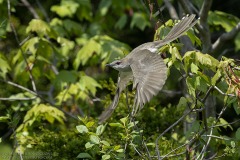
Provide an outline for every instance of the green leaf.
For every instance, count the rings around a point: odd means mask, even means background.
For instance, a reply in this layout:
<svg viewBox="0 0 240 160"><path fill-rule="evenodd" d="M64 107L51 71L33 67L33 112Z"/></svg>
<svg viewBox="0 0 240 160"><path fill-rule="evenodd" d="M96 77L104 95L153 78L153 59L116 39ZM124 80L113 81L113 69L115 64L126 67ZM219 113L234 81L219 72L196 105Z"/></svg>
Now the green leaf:
<svg viewBox="0 0 240 160"><path fill-rule="evenodd" d="M102 143L104 145L109 147L110 145L108 142L103 140L104 141L100 141L100 143Z"/></svg>
<svg viewBox="0 0 240 160"><path fill-rule="evenodd" d="M169 51L172 55L172 60L174 64L177 59L181 61L182 61L182 58L177 48L178 47L174 47L170 46Z"/></svg>
<svg viewBox="0 0 240 160"><path fill-rule="evenodd" d="M128 120L128 117L123 117L125 118L121 118L120 120L125 127Z"/></svg>
<svg viewBox="0 0 240 160"><path fill-rule="evenodd" d="M87 158L92 159L91 155L90 155L87 153L81 153L75 158L83 158L83 159Z"/></svg>
<svg viewBox="0 0 240 160"><path fill-rule="evenodd" d="M143 13L135 12L133 15L133 16L130 26L131 28L135 27L135 26L141 30L143 30L147 27L151 25L150 24L149 22Z"/></svg>
<svg viewBox="0 0 240 160"><path fill-rule="evenodd" d="M123 153L125 151L123 149L120 149L116 150L116 152Z"/></svg>
<svg viewBox="0 0 240 160"><path fill-rule="evenodd" d="M111 156L109 155L103 155L102 158L102 160L106 160L111 158Z"/></svg>
<svg viewBox="0 0 240 160"><path fill-rule="evenodd" d="M192 78L188 77L186 78L186 82L188 89L189 94L193 96L195 98L196 97L195 88L195 82Z"/></svg>
<svg viewBox="0 0 240 160"><path fill-rule="evenodd" d="M88 133L88 128L86 126L82 125L78 125L77 127L76 125L76 129L77 129L79 133Z"/></svg>
<svg viewBox="0 0 240 160"><path fill-rule="evenodd" d="M64 113L58 109L47 104L37 104L32 107L31 108L26 114L24 118L22 126L19 127L19 129L25 127L30 127L37 121L38 123L41 119L46 121L46 119L49 123L53 124L55 120L56 120L62 124L64 124L64 120L66 119Z"/></svg>
<svg viewBox="0 0 240 160"><path fill-rule="evenodd" d="M193 63L199 67L205 66L203 67L208 68L209 68L214 71L216 71L217 68L219 64L219 61L213 57L207 54L204 54L200 52L193 51L190 51L186 52L183 58L185 66L185 70L187 71L188 67L191 63Z"/></svg>
<svg viewBox="0 0 240 160"><path fill-rule="evenodd" d="M92 121L88 122L87 121L86 127L90 128L91 127L96 123Z"/></svg>
<svg viewBox="0 0 240 160"><path fill-rule="evenodd" d="M83 91L90 91L91 94L95 96L96 92L96 88L99 87L97 88L101 88L101 86L98 82L97 84L97 81L90 77L86 75L82 72L81 71L81 75L82 75L80 79L79 84L78 84L80 89Z"/></svg>
<svg viewBox="0 0 240 160"><path fill-rule="evenodd" d="M71 71L61 70L58 75L57 75L55 79L55 83L61 83L65 82L70 83L75 83L77 79L77 73L73 71Z"/></svg>
<svg viewBox="0 0 240 160"><path fill-rule="evenodd" d="M213 11L215 12L210 11L209 13L208 22L211 25L218 25L223 27L226 31L227 32L231 31L233 27L234 28L237 24L238 22L239 24L240 19L237 17L233 15L220 11Z"/></svg>
<svg viewBox="0 0 240 160"><path fill-rule="evenodd" d="M105 126L103 125L99 125L101 126L98 126L96 131L96 135L98 135L98 136L102 134L105 128Z"/></svg>
<svg viewBox="0 0 240 160"><path fill-rule="evenodd" d="M81 27L80 23L78 23L72 20L68 19L64 20L63 21L63 25L67 32L72 34L75 35L80 35L82 32L82 25Z"/></svg>
<svg viewBox="0 0 240 160"><path fill-rule="evenodd" d="M236 145L234 141L229 142L231 143L231 147L234 148L236 147Z"/></svg>
<svg viewBox="0 0 240 160"><path fill-rule="evenodd" d="M100 142L100 138L99 137L94 135L90 135L90 138L91 142L95 144L99 144Z"/></svg>
<svg viewBox="0 0 240 160"><path fill-rule="evenodd" d="M235 134L236 139L239 140L240 140L240 128L238 128Z"/></svg>
<svg viewBox="0 0 240 160"><path fill-rule="evenodd" d="M112 3L112 0L101 0L100 5L99 3L99 8L100 14L101 16L105 16L107 13Z"/></svg>
<svg viewBox="0 0 240 160"><path fill-rule="evenodd" d="M222 118L219 119L219 124L224 125L222 127L226 129L228 127L233 130L232 126L225 120Z"/></svg>
<svg viewBox="0 0 240 160"><path fill-rule="evenodd" d="M191 63L191 72L197 74L199 69L198 66L193 63Z"/></svg>
<svg viewBox="0 0 240 160"><path fill-rule="evenodd" d="M6 74L11 70L11 68L7 61L7 60L0 51L0 76L5 79L6 78Z"/></svg>
<svg viewBox="0 0 240 160"><path fill-rule="evenodd" d="M100 54L101 50L101 45L98 43L93 39L93 38L89 40L78 52L76 58L74 62L74 68L77 69L78 69L78 68L80 64L85 65L89 59L94 55L92 54Z"/></svg>
<svg viewBox="0 0 240 160"><path fill-rule="evenodd" d="M212 77L211 82L211 83L214 87L216 84L220 79L222 77L221 73L222 72L218 69L214 76Z"/></svg>
<svg viewBox="0 0 240 160"><path fill-rule="evenodd" d="M61 17L72 17L76 12L79 6L79 4L77 2L68 0L66 1L61 1L61 5L55 5L51 7L51 11L55 12L56 13Z"/></svg>
<svg viewBox="0 0 240 160"><path fill-rule="evenodd" d="M196 45L201 46L201 41L194 33L193 29L189 29L191 30L187 31L187 35L190 39L193 44L198 44Z"/></svg>
<svg viewBox="0 0 240 160"><path fill-rule="evenodd" d="M57 36L56 34L50 27L47 23L39 19L35 19L31 20L27 28L26 27L26 31L29 35L30 32L36 32L40 37L44 37L42 36L47 35L51 38L55 38L55 40Z"/></svg>
<svg viewBox="0 0 240 160"><path fill-rule="evenodd" d="M86 20L91 21L92 19L93 14L92 11L93 11L91 1L89 0L80 0L78 1L77 1L80 6L79 7L77 11L76 16L77 16L80 21L81 19L81 21L85 19Z"/></svg>
<svg viewBox="0 0 240 160"><path fill-rule="evenodd" d="M8 122L10 119L8 116L0 116L0 122Z"/></svg>
<svg viewBox="0 0 240 160"><path fill-rule="evenodd" d="M234 40L235 47L235 51L239 51L240 49L240 33L238 33Z"/></svg>
<svg viewBox="0 0 240 160"><path fill-rule="evenodd" d="M183 107L187 107L187 103L188 101L185 97L181 97L177 106L177 108Z"/></svg>
<svg viewBox="0 0 240 160"><path fill-rule="evenodd" d="M127 15L125 14L121 16L115 25L115 28L119 29L123 29L125 26L127 22Z"/></svg>
<svg viewBox="0 0 240 160"><path fill-rule="evenodd" d="M124 128L124 126L120 123L110 123L108 124L112 127L117 127Z"/></svg>
<svg viewBox="0 0 240 160"><path fill-rule="evenodd" d="M88 142L85 144L85 148L88 149L92 148L95 144Z"/></svg>

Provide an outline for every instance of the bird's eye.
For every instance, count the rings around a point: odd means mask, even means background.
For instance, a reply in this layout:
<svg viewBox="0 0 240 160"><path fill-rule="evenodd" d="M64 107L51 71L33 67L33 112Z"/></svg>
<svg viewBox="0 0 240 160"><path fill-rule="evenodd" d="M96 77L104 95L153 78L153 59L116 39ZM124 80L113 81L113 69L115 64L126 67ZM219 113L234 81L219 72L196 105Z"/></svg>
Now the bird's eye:
<svg viewBox="0 0 240 160"><path fill-rule="evenodd" d="M119 61L115 63L118 65L122 63Z"/></svg>

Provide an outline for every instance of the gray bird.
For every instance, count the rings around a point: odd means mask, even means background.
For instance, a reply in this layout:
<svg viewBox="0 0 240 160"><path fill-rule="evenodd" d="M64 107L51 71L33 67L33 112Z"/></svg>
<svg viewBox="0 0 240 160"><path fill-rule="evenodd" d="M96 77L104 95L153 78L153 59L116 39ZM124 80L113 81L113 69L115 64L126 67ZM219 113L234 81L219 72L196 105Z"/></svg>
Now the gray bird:
<svg viewBox="0 0 240 160"><path fill-rule="evenodd" d="M178 38L197 23L197 20L193 22L195 15L185 16L180 22L175 25L163 40L152 42L148 42L141 45L137 47L133 50L124 58L120 60L113 61L113 62L107 65L119 71L119 74L117 88L115 96L110 106L100 115L99 119L99 123L103 123L105 121L110 117L117 106L121 92L125 89L129 81L133 81L133 89L136 89L136 93L132 110L132 115L135 115L137 111L143 107L145 103L149 102L153 96L155 96L162 88L167 78L167 68L160 54L157 54L158 49L164 45Z"/></svg>

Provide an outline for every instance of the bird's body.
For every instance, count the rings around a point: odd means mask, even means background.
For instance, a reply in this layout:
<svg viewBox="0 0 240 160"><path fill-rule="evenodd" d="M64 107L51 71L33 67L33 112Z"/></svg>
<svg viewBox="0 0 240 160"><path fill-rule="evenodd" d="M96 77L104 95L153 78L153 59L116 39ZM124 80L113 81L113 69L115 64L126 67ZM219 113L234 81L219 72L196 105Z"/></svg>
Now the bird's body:
<svg viewBox="0 0 240 160"><path fill-rule="evenodd" d="M136 93L133 108L132 114L134 115L137 111L143 107L145 103L149 102L153 96L157 94L162 88L167 78L167 68L160 54L156 53L159 48L164 45L176 39L189 29L196 24L197 20L193 22L195 15L191 15L184 18L176 25L172 29L164 39L158 41L145 43L137 47L128 54L127 56L120 60L117 60L107 65L119 71L118 83L117 88L116 94L112 103L99 117L99 122L101 123L108 119L111 115L117 106L121 92L125 89L129 81L133 81L133 89L136 89Z"/></svg>

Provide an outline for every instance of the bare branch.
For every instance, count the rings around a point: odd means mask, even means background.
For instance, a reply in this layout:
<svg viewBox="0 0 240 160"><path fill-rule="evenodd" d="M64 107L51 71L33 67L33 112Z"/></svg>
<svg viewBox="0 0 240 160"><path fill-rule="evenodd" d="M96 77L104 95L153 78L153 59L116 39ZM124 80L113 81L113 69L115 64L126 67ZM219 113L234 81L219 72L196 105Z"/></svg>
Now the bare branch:
<svg viewBox="0 0 240 160"><path fill-rule="evenodd" d="M26 98L28 97L20 98L0 98L1 101L13 101L22 100L20 101L27 100L31 100L36 99L36 96L32 97Z"/></svg>
<svg viewBox="0 0 240 160"><path fill-rule="evenodd" d="M222 34L214 43L212 46L212 48L211 52L215 52L221 48L224 44L225 42L229 40L234 39L238 32L240 32L240 22L236 25L237 26L233 28L230 32Z"/></svg>
<svg viewBox="0 0 240 160"><path fill-rule="evenodd" d="M160 158L161 160L161 156L160 155L158 142L161 137L171 129L174 127L181 121L189 114L193 111L191 110L190 110L187 112L174 123L163 132L158 136L155 142L157 155L159 160Z"/></svg>
<svg viewBox="0 0 240 160"><path fill-rule="evenodd" d="M200 20L201 24L205 26L207 23L208 13L210 9L212 4L212 0L204 0L202 7L200 11Z"/></svg>
<svg viewBox="0 0 240 160"><path fill-rule="evenodd" d="M1 81L11 85L18 88L28 92L36 96L37 96L37 93L34 92L27 88L13 82L9 81L0 80Z"/></svg>
<svg viewBox="0 0 240 160"><path fill-rule="evenodd" d="M39 8L42 12L45 17L47 22L50 22L50 19L46 11L42 5L39 1L40 0L36 0L37 4Z"/></svg>
<svg viewBox="0 0 240 160"><path fill-rule="evenodd" d="M214 86L214 90L215 89L221 94L226 96L235 97L235 95L233 94L227 94L225 93L216 86Z"/></svg>
<svg viewBox="0 0 240 160"><path fill-rule="evenodd" d="M209 29L208 22L207 24L208 13L210 9L212 4L212 0L204 0L202 7L200 11L200 27L202 28L203 32L201 32L201 36L203 49L202 51L205 53L209 52L211 48L211 35Z"/></svg>
<svg viewBox="0 0 240 160"><path fill-rule="evenodd" d="M22 0L20 1L24 4L25 8L26 6L27 8L32 14L35 19L39 19L40 18L36 11L35 10L27 0Z"/></svg>
<svg viewBox="0 0 240 160"><path fill-rule="evenodd" d="M23 58L26 65L28 66L28 63L23 51L21 47L21 44L18 37L17 33L13 24L11 21L11 12L10 8L11 10L11 5L10 0L7 1L8 3L7 2L8 6L8 17L11 29L13 31L15 39L19 46L19 48L21 52ZM28 70L29 75L32 85L34 92L38 92L37 91L34 79L32 75L32 74L31 70Z"/></svg>
<svg viewBox="0 0 240 160"><path fill-rule="evenodd" d="M172 19L179 19L179 17L177 13L175 8L173 6L169 1L170 0L164 0L165 4L168 9L170 15Z"/></svg>

